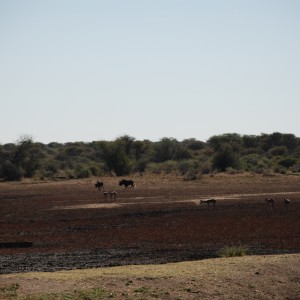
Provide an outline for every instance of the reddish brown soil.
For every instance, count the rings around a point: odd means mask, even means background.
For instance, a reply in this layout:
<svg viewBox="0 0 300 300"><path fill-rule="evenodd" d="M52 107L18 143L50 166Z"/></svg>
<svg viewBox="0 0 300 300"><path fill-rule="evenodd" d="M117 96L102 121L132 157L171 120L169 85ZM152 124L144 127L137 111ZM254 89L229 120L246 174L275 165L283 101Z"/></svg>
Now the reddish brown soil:
<svg viewBox="0 0 300 300"><path fill-rule="evenodd" d="M0 248L0 274L33 271L48 271L118 265L135 264L159 263L192 260L217 256L219 250L225 246L240 245L247 247L252 254L299 253L300 249L300 176L267 176L246 174L245 175L219 175L204 177L198 181L183 181L181 177L157 175L149 175L142 177L133 177L137 184L136 190L125 190L118 185L119 178L102 178L108 190L117 190L118 199L112 203L104 198L103 193L94 188L95 179L48 182L40 182L0 183L0 243L29 241L34 244L30 248ZM199 205L199 199L217 198L216 208ZM265 201L265 197L275 198L276 204L274 211ZM291 200L290 208L286 209L283 203L284 196Z"/></svg>

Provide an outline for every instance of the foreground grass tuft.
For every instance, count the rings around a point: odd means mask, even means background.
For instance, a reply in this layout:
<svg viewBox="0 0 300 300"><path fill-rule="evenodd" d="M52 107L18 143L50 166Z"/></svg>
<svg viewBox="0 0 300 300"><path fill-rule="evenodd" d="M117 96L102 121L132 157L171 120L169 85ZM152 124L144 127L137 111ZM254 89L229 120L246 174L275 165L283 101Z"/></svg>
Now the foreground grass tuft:
<svg viewBox="0 0 300 300"><path fill-rule="evenodd" d="M107 299L111 299L115 298L116 294L112 292L107 291L100 288L93 288L95 289L87 290L77 290L68 292L60 293L49 293L49 294L26 296L22 298L23 297L15 299L30 300L92 300Z"/></svg>
<svg viewBox="0 0 300 300"><path fill-rule="evenodd" d="M10 298L15 297L17 296L17 292L19 288L19 284L17 282L16 284L12 284L8 286L1 287L0 290L0 299L2 299L2 297L5 297ZM4 299L6 298L3 298Z"/></svg>
<svg viewBox="0 0 300 300"><path fill-rule="evenodd" d="M220 257L232 257L243 256L247 255L248 251L246 247L240 246L232 246L230 247L225 247L221 249L218 253Z"/></svg>

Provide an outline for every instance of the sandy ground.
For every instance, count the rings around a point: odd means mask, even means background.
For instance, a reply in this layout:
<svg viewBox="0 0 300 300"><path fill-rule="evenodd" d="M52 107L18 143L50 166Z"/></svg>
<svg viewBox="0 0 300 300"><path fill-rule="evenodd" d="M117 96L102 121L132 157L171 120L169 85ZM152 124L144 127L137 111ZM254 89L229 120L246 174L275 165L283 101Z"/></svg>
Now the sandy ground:
<svg viewBox="0 0 300 300"><path fill-rule="evenodd" d="M15 298L27 295L35 295L36 297L47 294L61 293L61 300L76 294L75 290L101 290L101 297L95 299L229 299L300 299L300 254L290 255L248 256L236 258L220 258L189 262L174 263L158 265L134 265L117 267L82 270L39 273L33 273L6 275L0 275L0 299L8 299L11 294L3 289L16 286ZM54 299L60 298L57 294Z"/></svg>

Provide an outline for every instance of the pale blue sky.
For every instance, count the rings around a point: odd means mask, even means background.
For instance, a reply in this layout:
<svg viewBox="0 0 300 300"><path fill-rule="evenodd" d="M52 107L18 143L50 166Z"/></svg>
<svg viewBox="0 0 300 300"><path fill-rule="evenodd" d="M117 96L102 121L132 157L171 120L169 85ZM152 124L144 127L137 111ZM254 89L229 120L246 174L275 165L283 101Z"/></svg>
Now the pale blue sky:
<svg viewBox="0 0 300 300"><path fill-rule="evenodd" d="M148 139L156 141L164 137L173 137L179 140L194 138L204 141L214 135L226 133L255 134L276 132L293 133L300 138L300 1L284 0L210 0L168 0L118 0L76 0L0 0L0 101L1 107L0 130L0 144L14 142L23 134L31 135L34 140L42 143L106 140L113 140L122 135L127 134L139 140Z"/></svg>

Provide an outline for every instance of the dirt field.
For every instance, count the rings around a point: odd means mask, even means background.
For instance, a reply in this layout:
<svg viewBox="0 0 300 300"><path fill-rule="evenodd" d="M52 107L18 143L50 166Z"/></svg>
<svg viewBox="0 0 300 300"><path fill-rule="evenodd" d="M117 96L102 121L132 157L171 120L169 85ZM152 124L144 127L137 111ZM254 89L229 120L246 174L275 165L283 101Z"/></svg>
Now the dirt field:
<svg viewBox="0 0 300 300"><path fill-rule="evenodd" d="M40 182L25 181L17 183L0 183L0 252L0 274L65 270L128 265L157 264L194 261L206 258L215 258L224 246L245 246L251 254L288 254L300 252L300 176L268 176L246 174L242 175L217 175L204 177L198 181L183 181L181 177L157 175L132 177L136 182L136 190L126 190L118 185L119 178L102 178L108 191L118 191L117 200L105 199L103 193L98 191L94 186L96 179L64 181ZM8 242L32 242L32 247L7 247ZM205 204L200 204L200 200L214 198L218 201L216 207L209 207ZM273 197L276 202L274 210L264 201L265 197ZM299 287L299 268L294 273L292 285ZM287 210L283 203L284 196L291 200L290 206ZM7 275L3 275L1 285L6 284ZM287 280L290 276L287 269L285 274L281 274ZM285 269L279 267L285 264L281 262L277 266L283 273ZM293 260L299 260L299 256L293 256ZM177 299L199 299L190 297ZM266 265L272 265L265 260Z"/></svg>
<svg viewBox="0 0 300 300"><path fill-rule="evenodd" d="M141 265L66 271L39 273L26 273L6 274L0 276L0 299L45 300L64 300L68 299L77 300L115 299L120 300L145 300L162 299L166 300L209 299L234 299L238 300L245 299L283 299L298 300L300 293L300 254L281 254L283 255L247 256L236 258L218 258L187 262L153 265Z"/></svg>
<svg viewBox="0 0 300 300"><path fill-rule="evenodd" d="M114 190L118 192L118 199L113 203L93 186L97 179L45 182L0 183L0 243L15 242L33 242L32 247L24 248L0 247L0 274L35 271L48 271L134 264L152 264L196 260L206 258L217 257L219 250L225 246L236 246L241 245L248 248L250 254L300 253L300 176L266 176L246 174L247 175L219 175L204 177L199 181L183 181L181 177L157 175L139 176L133 178L137 185L135 190L126 190L118 185L119 178L102 178L107 190ZM199 203L199 199L207 199L213 197L218 200L215 208ZM264 201L265 197L273 197L277 202L274 210ZM283 204L283 197L288 197L292 202L287 210Z"/></svg>

